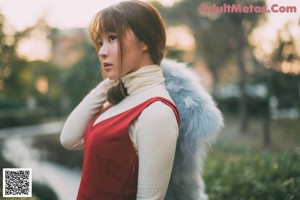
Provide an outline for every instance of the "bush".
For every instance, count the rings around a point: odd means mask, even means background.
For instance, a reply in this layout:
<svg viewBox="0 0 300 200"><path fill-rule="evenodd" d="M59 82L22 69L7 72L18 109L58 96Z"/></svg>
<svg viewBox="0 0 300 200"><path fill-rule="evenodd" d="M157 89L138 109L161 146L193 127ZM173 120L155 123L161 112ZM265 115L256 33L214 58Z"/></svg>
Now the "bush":
<svg viewBox="0 0 300 200"><path fill-rule="evenodd" d="M21 126L32 125L36 124L41 123L44 118L45 114L42 112L35 112L31 111L31 112L24 109L16 110L18 111L14 110L7 109L0 112L0 128L16 127Z"/></svg>
<svg viewBox="0 0 300 200"><path fill-rule="evenodd" d="M255 97L253 97L247 96L246 100L247 106L247 110L249 115L253 116L257 116L265 114L268 110L268 100L266 99ZM239 110L239 103L240 99L236 97L224 98L219 98L215 97L216 100L218 104L218 107L224 112L232 114L238 114Z"/></svg>
<svg viewBox="0 0 300 200"><path fill-rule="evenodd" d="M277 155L272 153L264 152L261 153L224 144L218 144L209 154L204 170L204 177L206 184L206 190L210 197L210 200L255 200L259 199L268 200L292 200L300 199L300 157L299 153L293 152L289 152Z"/></svg>

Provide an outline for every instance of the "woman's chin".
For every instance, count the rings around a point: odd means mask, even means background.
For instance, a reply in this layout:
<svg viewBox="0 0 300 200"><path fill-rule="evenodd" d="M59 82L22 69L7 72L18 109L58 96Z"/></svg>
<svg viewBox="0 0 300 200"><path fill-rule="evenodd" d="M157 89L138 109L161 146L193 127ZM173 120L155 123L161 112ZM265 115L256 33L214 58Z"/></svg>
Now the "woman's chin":
<svg viewBox="0 0 300 200"><path fill-rule="evenodd" d="M107 74L107 78L112 81L114 81L118 80L118 76L114 74L108 73Z"/></svg>

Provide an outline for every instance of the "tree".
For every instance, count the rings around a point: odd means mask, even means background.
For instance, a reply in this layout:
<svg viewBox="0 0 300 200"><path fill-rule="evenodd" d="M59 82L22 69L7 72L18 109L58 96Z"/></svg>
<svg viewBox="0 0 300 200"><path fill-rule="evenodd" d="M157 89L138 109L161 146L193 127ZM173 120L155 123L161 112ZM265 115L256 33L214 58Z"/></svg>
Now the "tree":
<svg viewBox="0 0 300 200"><path fill-rule="evenodd" d="M49 28L46 24L40 23L43 21L40 21L34 26L21 31L10 33L10 35L4 32L4 17L3 17L0 24L1 59L0 60L0 89L1 93L0 104L1 108L12 109L12 110L22 108L22 114L27 116L25 121L30 118L30 116L35 114L45 116L56 115L54 116L60 115L61 88L59 84L59 75L62 70L49 61L38 60L34 61L28 61L27 58L22 58L17 52L17 48L21 41L28 39L31 33L42 26L43 27L46 35ZM20 117L18 112L9 112L13 114L9 116L14 119ZM28 101L33 100L33 107L28 106ZM11 123L9 125L15 125L17 124Z"/></svg>
<svg viewBox="0 0 300 200"><path fill-rule="evenodd" d="M266 147L271 144L270 123L272 117L281 117L274 113L275 109L291 109L298 110L298 116L300 113L300 65L300 56L298 42L299 44L299 36L291 34L296 31L294 29L300 27L292 21L288 21L284 27L278 31L276 40L272 43L276 45L271 53L264 53L261 62L257 63L260 67L256 77L256 81L263 83L267 86L268 94L266 99L267 103L276 101L276 103L271 103L271 111L270 109L270 105L266 105L264 117L265 118L264 123L263 142ZM256 44L255 48L260 46L260 44Z"/></svg>
<svg viewBox="0 0 300 200"><path fill-rule="evenodd" d="M97 57L97 53L93 45L88 41L84 41L81 45L84 50L83 56L74 66L63 73L61 77L62 84L64 93L66 97L70 100L71 104L70 106L73 107L78 104L87 93L98 83L102 80L100 73L100 65L99 61Z"/></svg>
<svg viewBox="0 0 300 200"><path fill-rule="evenodd" d="M0 14L0 58L1 56L0 63L0 83L1 99L7 99L13 100L22 99L26 90L26 84L24 84L24 67L25 61L19 58L18 57L16 51L16 47L19 40L21 34L12 35L8 35L4 32L5 20L4 16Z"/></svg>
<svg viewBox="0 0 300 200"><path fill-rule="evenodd" d="M201 6L206 5L210 6L213 3L203 0L184 0L177 3L171 8L163 8L158 6L167 22L168 23L174 25L181 23L186 24L193 32L196 43L196 58L198 57L203 58L212 73L215 85L218 83L219 70L224 64L234 58L239 70L239 79L238 83L240 90L239 116L240 122L240 132L245 133L247 130L247 98L245 88L247 74L245 60L245 56L246 52L252 54L248 38L252 31L256 26L263 15L256 13L247 13L249 14L236 13L200 14ZM246 5L248 2L240 2L236 0L228 0L226 4L237 4ZM266 4L261 0L253 2L253 6L263 6ZM215 1L216 5L223 5L224 1ZM216 88L214 85L213 93L215 94Z"/></svg>

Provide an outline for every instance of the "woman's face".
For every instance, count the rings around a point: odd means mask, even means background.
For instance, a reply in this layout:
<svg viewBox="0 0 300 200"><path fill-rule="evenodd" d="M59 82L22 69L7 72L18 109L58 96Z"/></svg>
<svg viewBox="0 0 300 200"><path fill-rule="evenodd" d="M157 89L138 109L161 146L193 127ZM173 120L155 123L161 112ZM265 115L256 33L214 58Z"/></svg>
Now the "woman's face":
<svg viewBox="0 0 300 200"><path fill-rule="evenodd" d="M124 51L122 56L122 60L121 75L119 69L119 54L120 54L118 46L119 41L115 33L108 32L103 34L99 41L99 49L98 54L101 64L101 65L106 72L107 76L110 80L116 80L126 74L137 70L143 66L147 64L145 54L149 52L147 52L148 46L143 42L139 41L131 29L128 29L124 34L123 40L124 40Z"/></svg>

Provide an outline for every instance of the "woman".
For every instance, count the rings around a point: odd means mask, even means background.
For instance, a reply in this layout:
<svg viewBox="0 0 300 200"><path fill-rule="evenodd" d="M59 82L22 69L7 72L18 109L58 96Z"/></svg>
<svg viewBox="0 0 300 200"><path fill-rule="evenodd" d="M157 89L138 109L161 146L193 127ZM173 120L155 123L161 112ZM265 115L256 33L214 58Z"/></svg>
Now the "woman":
<svg viewBox="0 0 300 200"><path fill-rule="evenodd" d="M197 88L189 79L191 75L186 68L172 61L164 61L165 68L160 66L165 51L166 37L164 24L158 11L148 3L137 1L124 1L104 9L97 14L90 25L90 34L96 46L103 73L107 78L88 94L69 116L63 128L61 135L61 142L64 147L71 150L84 148L84 160L81 180L77 200L142 199L205 199L204 187L198 174L201 166L198 161L202 162L205 153L204 148L209 135L218 131L222 123L222 118L210 97L197 82ZM194 131L203 123L202 132L198 134ZM188 89L197 89L190 94ZM202 158L194 159L200 153ZM171 69L170 65L175 66L175 70ZM200 114L205 110L207 114ZM109 105L104 104L108 101Z"/></svg>

